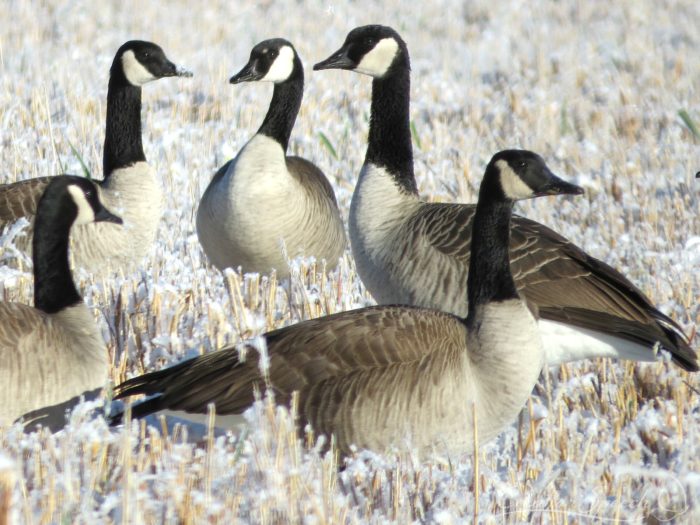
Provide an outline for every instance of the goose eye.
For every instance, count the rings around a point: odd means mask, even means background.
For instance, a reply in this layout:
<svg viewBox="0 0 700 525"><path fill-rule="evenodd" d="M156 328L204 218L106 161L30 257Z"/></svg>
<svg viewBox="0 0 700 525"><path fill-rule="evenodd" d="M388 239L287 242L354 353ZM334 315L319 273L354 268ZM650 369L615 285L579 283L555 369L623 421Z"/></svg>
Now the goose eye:
<svg viewBox="0 0 700 525"><path fill-rule="evenodd" d="M277 50L273 50L271 51L270 52L270 56L272 59L276 58L278 54Z"/></svg>
<svg viewBox="0 0 700 525"><path fill-rule="evenodd" d="M527 167L527 163L525 161L521 161L523 162L520 162L519 167L521 168L525 168Z"/></svg>
<svg viewBox="0 0 700 525"><path fill-rule="evenodd" d="M375 39L372 37L367 37L366 39L366 43L369 45L373 45L375 43Z"/></svg>

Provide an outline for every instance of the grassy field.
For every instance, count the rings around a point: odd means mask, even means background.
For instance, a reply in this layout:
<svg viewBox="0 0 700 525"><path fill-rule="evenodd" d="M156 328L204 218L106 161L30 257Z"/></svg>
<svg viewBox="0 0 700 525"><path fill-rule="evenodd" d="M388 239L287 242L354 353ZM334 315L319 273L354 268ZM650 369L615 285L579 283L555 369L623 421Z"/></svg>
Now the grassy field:
<svg viewBox="0 0 700 525"><path fill-rule="evenodd" d="M601 2L441 1L412 5L394 0L380 2L210 1L67 1L11 0L3 5L0 36L0 183L65 172L82 173L81 161L100 179L108 71L116 49L127 39L140 38L160 43L171 60L194 71L193 79L164 79L143 87L144 149L161 177L168 198L158 242L137 273L102 281L85 274L76 277L108 344L113 382L301 320L372 303L348 253L337 272L325 274L310 261L298 261L289 284L265 276L223 275L207 265L193 227L197 203L212 174L250 138L261 122L273 88L263 84L229 86L227 79L247 62L251 46L265 38L281 36L293 41L307 69L305 96L289 149L318 163L334 185L344 219L365 151L371 80L345 72L311 72L311 65L339 48L350 28L367 23L390 24L404 36L412 56L412 114L418 186L426 199L473 202L485 163L499 149L518 146L539 152L556 173L587 188L586 197L561 203L547 198L518 206L518 212L545 223L619 269L692 334L700 321L700 182L693 177L700 168L700 2L687 0ZM572 364L546 371L517 422L473 457L441 458L422 464L406 451L383 457L360 450L343 471L310 435L304 444L295 440L294 415L262 399L248 414L251 430L242 437L138 425L112 430L82 405L63 432L24 434L18 426L0 429L0 516L5 497L11 523L441 523L700 523L700 380L668 363L632 364L605 360ZM32 302L31 264L13 249L13 230L0 235L0 296L5 300Z"/></svg>

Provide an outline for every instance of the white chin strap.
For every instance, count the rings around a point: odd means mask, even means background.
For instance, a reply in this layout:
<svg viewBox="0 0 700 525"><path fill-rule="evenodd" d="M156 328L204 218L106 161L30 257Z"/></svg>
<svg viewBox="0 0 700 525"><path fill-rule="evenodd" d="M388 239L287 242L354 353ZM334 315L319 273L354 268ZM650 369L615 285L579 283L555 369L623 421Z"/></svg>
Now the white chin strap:
<svg viewBox="0 0 700 525"><path fill-rule="evenodd" d="M133 51L129 50L122 55L121 60L124 73L128 82L135 86L141 86L151 81L156 80L156 77L145 68L137 59Z"/></svg>
<svg viewBox="0 0 700 525"><path fill-rule="evenodd" d="M372 50L367 53L362 59L354 71L374 77L381 77L387 72L394 60L398 52L399 48L398 42L393 38L388 37L379 41Z"/></svg>

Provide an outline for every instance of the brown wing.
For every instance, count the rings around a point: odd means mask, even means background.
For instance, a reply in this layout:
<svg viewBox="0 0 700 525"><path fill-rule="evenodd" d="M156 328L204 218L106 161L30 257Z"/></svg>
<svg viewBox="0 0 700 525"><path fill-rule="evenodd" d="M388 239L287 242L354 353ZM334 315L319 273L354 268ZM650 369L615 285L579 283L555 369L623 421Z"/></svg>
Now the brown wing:
<svg viewBox="0 0 700 525"><path fill-rule="evenodd" d="M511 265L517 285L527 300L536 303L542 318L614 334L626 339L651 346L658 342L672 354L675 361L686 370L698 371L697 354L690 346L687 338L678 324L657 309L642 292L619 272L607 264L590 256L567 239L541 224L521 217L514 217L512 236L521 248L515 250L511 241L511 252L514 256Z"/></svg>
<svg viewBox="0 0 700 525"><path fill-rule="evenodd" d="M0 186L0 227L1 227L22 217L31 220L36 213L37 205L40 198L52 177L41 177L17 182Z"/></svg>
<svg viewBox="0 0 700 525"><path fill-rule="evenodd" d="M687 370L698 371L698 357L679 325L656 308L642 292L619 272L607 264L590 256L568 240L544 225L515 214L512 219L510 246L510 263L516 285L532 310L542 318L604 332L632 341L653 346L657 341L671 353L677 364ZM413 220L412 229L428 239L432 248L450 258L453 272L466 282L470 252L471 230L475 209L475 205L453 204L431 204L423 207Z"/></svg>
<svg viewBox="0 0 700 525"><path fill-rule="evenodd" d="M471 230L476 207L472 205L445 203L431 203L422 207L412 220L411 229L427 237L432 248L456 261L455 264L463 265L468 269L471 247Z"/></svg>
<svg viewBox="0 0 700 525"><path fill-rule="evenodd" d="M454 346L454 340L464 339L464 328L460 321L449 314L408 307L388 307L359 309L308 321L265 334L269 359L269 381L278 402L286 403L294 390L303 392L316 385L365 371L376 371L421 360L433 349L446 349ZM114 389L116 399L136 394L161 395L135 408L134 415L138 417L162 409L173 409L206 414L208 404L214 402L219 414L240 413L253 402L255 386L262 390L267 386L260 371L258 350L247 345L245 361L240 360L238 349L230 347L181 363L172 367L128 380ZM436 337L451 339L443 344ZM454 329L445 331L445 325Z"/></svg>
<svg viewBox="0 0 700 525"><path fill-rule="evenodd" d="M299 181L302 187L307 188L309 192L315 195L320 194L325 196L337 206L335 195L332 187L326 177L320 169L312 163L303 158L295 156L289 156L285 158L288 172Z"/></svg>

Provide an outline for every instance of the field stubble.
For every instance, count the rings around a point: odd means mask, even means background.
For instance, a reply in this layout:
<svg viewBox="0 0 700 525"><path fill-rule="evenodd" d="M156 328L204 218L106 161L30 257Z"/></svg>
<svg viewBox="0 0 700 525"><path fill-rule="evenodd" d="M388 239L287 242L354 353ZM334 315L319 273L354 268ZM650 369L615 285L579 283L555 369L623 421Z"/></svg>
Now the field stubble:
<svg viewBox="0 0 700 525"><path fill-rule="evenodd" d="M413 63L412 110L418 183L422 194L439 201L474 201L483 167L494 151L511 146L537 150L559 174L586 187L586 198L526 203L517 211L547 224L622 271L692 334L700 319L700 183L693 178L700 167L700 140L678 111L700 120L698 84L700 5L690 1L598 3L538 2L537 8L518 2L431 2L407 8L398 1L359 4L211 1L195 9L187 2L47 2L11 1L0 29L0 183L63 172L81 173L81 160L99 179L108 70L115 50L125 39L142 38L159 42L172 60L195 71L193 80L165 79L144 87L144 147L148 158L162 176L167 207L157 244L139 272L101 282L80 274L80 287L102 329L110 353L113 382L298 321L372 303L347 255L336 272L326 275L319 264L297 261L291 282L283 285L268 277L221 274L208 266L193 231L196 205L213 172L245 143L261 122L272 88L258 85L229 86L226 79L246 62L251 45L265 38L283 35L295 44L306 66L306 93L289 148L322 166L335 188L344 218L364 155L371 81L343 72L312 73L310 65L338 48L352 26L378 22L394 26L407 40ZM296 439L293 414L263 399L249 412L250 430L242 437L205 432L194 439L185 428L155 428L136 423L114 432L82 406L62 433L24 435L18 427L0 429L0 512L7 501L13 521L31 523L229 523L233 521L263 523L460 522L473 519L486 523L694 522L700 519L699 380L667 363L635 364L604 360L566 365L545 372L518 421L473 457L439 459L423 464L406 451L383 457L360 451L343 470L308 435L304 443ZM0 292L3 300L32 301L31 267L13 248L9 231L0 245Z"/></svg>

